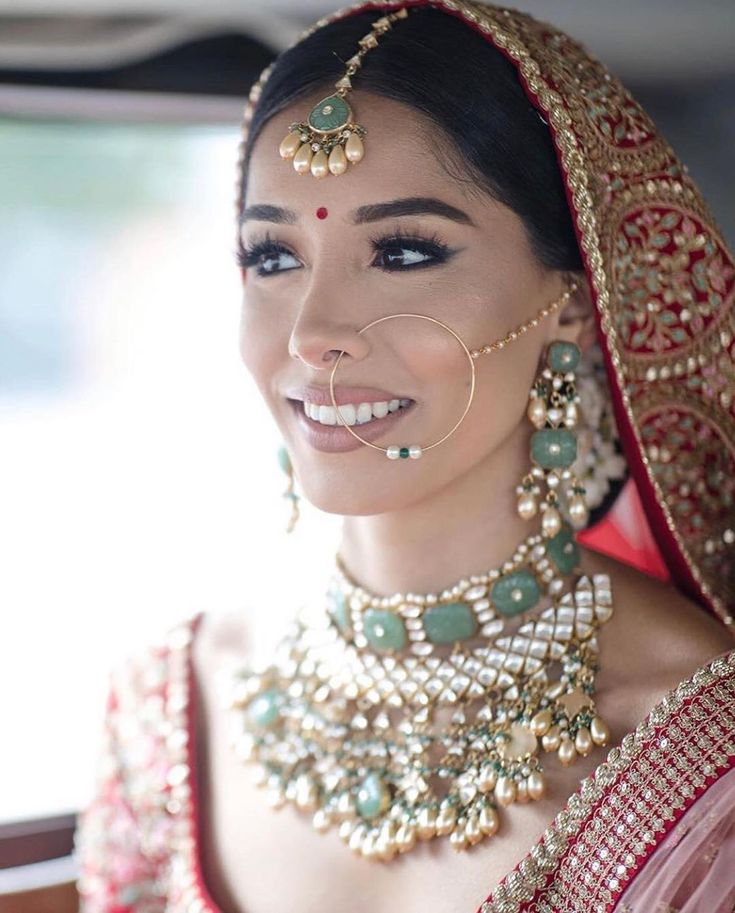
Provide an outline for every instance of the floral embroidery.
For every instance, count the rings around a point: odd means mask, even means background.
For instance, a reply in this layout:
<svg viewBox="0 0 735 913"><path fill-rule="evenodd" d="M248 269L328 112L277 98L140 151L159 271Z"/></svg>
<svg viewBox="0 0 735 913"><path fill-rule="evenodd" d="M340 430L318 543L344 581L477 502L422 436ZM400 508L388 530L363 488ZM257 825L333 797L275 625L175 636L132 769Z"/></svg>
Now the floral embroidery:
<svg viewBox="0 0 735 913"><path fill-rule="evenodd" d="M169 787L167 781L170 766L167 754L163 696L167 676L165 648L154 647L132 658L112 674L98 759L94 799L80 815L75 838L74 853L79 871L80 913L162 913L167 910L168 882L166 871L169 859L172 833L170 817L165 812Z"/></svg>
<svg viewBox="0 0 735 913"><path fill-rule="evenodd" d="M620 298L616 319L622 342L636 353L661 353L675 350L702 333L719 313L725 299L732 291L735 272L726 255L699 221L680 211L658 207L630 212L621 224L615 244L614 270Z"/></svg>
<svg viewBox="0 0 735 913"><path fill-rule="evenodd" d="M547 30L542 33L541 40L555 55L556 68L553 86L565 93L570 84L574 85L580 104L579 116L584 118L598 131L599 137L607 146L622 150L637 150L656 139L656 131L651 119L619 81L613 78L600 62L590 57L581 45L568 35L554 30Z"/></svg>

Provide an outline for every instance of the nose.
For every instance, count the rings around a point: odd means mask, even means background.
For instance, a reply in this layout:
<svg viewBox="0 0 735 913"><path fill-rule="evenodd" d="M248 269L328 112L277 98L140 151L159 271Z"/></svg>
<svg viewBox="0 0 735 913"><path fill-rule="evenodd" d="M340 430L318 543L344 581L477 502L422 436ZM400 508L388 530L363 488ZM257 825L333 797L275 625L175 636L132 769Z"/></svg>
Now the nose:
<svg viewBox="0 0 735 913"><path fill-rule="evenodd" d="M370 346L365 336L360 334L358 324L349 322L344 319L344 309L339 303L330 298L322 298L322 302L316 306L311 297L304 302L292 329L288 344L288 352L291 357L316 370L332 368L340 353L344 352L340 367L349 359L361 360L367 356Z"/></svg>

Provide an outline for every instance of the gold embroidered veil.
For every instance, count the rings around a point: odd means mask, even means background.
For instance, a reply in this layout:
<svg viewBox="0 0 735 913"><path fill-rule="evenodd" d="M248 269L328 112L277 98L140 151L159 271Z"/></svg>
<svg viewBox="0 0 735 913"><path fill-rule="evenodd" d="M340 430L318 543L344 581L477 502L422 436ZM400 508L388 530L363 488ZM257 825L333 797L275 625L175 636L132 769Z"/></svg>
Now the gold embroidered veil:
<svg viewBox="0 0 735 913"><path fill-rule="evenodd" d="M406 0L354 4L317 21L298 39L343 16L374 10L378 15L405 6L430 6L457 17L479 32L515 65L524 90L550 127L597 314L598 330L623 448L652 531L674 582L735 632L735 332L733 259L695 183L647 115L615 77L568 35L519 11L459 0ZM239 219L249 124L272 68L270 64L252 88L243 117L236 206Z"/></svg>

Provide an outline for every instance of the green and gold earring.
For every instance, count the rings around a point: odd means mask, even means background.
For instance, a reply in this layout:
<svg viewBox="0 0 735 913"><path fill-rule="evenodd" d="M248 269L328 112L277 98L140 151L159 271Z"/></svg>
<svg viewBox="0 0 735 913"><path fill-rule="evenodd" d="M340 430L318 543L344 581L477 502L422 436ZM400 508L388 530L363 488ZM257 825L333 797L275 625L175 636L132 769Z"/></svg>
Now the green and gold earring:
<svg viewBox="0 0 735 913"><path fill-rule="evenodd" d="M291 501L291 513L286 530L287 533L291 533L295 527L299 517L299 496L295 490L293 467L291 461L289 453L285 446L281 445L278 450L278 459L280 467L286 474L288 478L288 484L283 496Z"/></svg>
<svg viewBox="0 0 735 913"><path fill-rule="evenodd" d="M531 436L530 449L532 468L516 489L518 515L524 519L532 519L540 510L542 531L544 538L554 538L562 529L564 513L573 527L580 529L586 525L589 516L584 487L571 468L577 458L577 438L575 430L579 420L579 395L576 391L576 371L582 353L575 343L555 340L547 347L546 364L530 390L527 416L536 429ZM542 485L547 490L542 499Z"/></svg>

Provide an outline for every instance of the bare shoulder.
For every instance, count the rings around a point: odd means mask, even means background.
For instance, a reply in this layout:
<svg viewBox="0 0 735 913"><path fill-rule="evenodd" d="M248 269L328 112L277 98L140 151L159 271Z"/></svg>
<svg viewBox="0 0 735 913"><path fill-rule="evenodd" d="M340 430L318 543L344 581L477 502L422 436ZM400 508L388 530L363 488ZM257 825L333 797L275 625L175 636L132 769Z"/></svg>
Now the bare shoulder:
<svg viewBox="0 0 735 913"><path fill-rule="evenodd" d="M653 687L670 688L689 677L701 666L727 650L735 648L735 631L730 631L706 610L670 584L649 576L625 564L588 549L582 549L582 569L587 573L604 573L609 575L613 588L614 616L608 624L610 631L600 631L600 648L617 659L629 680L640 680Z"/></svg>
<svg viewBox="0 0 735 913"><path fill-rule="evenodd" d="M264 612L254 605L245 605L241 607L204 612L198 627L193 653L195 666L202 681L209 681L220 668L234 664L267 664L272 660L290 620L286 610Z"/></svg>

